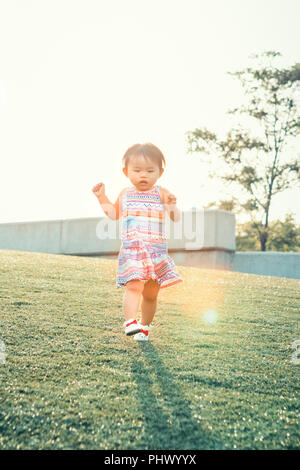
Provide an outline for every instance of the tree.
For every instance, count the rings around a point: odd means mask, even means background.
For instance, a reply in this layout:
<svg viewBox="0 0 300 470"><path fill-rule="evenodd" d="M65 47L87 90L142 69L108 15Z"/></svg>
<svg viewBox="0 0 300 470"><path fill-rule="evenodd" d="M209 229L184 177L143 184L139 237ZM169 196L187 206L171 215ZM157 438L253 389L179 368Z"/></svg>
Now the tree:
<svg viewBox="0 0 300 470"><path fill-rule="evenodd" d="M294 222L292 214L287 214L284 221L276 220L270 222L269 231L269 235L266 250L268 251L291 252L289 251L300 252L300 226L297 226ZM256 233L256 229L252 222L248 222L241 224L237 224L236 229L236 251L259 251L259 244Z"/></svg>
<svg viewBox="0 0 300 470"><path fill-rule="evenodd" d="M215 207L222 210L231 212L238 211L239 211L238 203L237 199L233 197L232 199L228 200L222 200L218 202L215 201L207 204L208 205L204 206L204 209L208 209L212 207Z"/></svg>
<svg viewBox="0 0 300 470"><path fill-rule="evenodd" d="M297 137L300 132L299 98L300 80L300 64L296 64L288 68L278 68L275 63L281 53L273 51L268 51L258 55L254 55L253 59L263 61L254 67L249 67L243 70L228 73L240 80L246 99L246 104L227 112L238 117L246 116L256 131L256 135L251 135L250 131L239 124L228 132L225 139L218 138L217 134L205 128L196 129L187 133L188 153L198 152L204 155L209 155L211 164L216 156L218 160L215 165L219 168L221 160L224 164L223 174L218 174L219 169L209 176L218 176L228 185L237 184L247 199L239 203L241 209L249 215L257 233L262 251L266 250L269 231L269 216L272 199L277 194L285 190L300 185L300 157L293 154L287 156L287 147L293 137Z"/></svg>
<svg viewBox="0 0 300 470"><path fill-rule="evenodd" d="M251 221L250 222L246 222L242 224L236 224L236 251L260 251L260 246L255 227Z"/></svg>
<svg viewBox="0 0 300 470"><path fill-rule="evenodd" d="M277 220L270 223L270 236L268 242L267 249L271 251L295 251L300 252L300 226L297 226L294 222L292 214L287 214L283 222Z"/></svg>

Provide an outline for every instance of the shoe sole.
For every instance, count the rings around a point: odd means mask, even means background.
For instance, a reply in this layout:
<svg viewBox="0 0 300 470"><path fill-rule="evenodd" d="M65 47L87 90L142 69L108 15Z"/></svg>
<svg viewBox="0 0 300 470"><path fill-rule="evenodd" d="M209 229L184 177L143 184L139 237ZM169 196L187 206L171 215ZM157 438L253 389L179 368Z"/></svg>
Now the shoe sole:
<svg viewBox="0 0 300 470"><path fill-rule="evenodd" d="M146 340L146 342L150 340L149 339L147 336L146 338L140 339L134 338L135 341L145 342Z"/></svg>
<svg viewBox="0 0 300 470"><path fill-rule="evenodd" d="M127 335L125 336L130 336L140 332L141 330L141 328L136 328L138 329L132 330L131 331L124 333Z"/></svg>

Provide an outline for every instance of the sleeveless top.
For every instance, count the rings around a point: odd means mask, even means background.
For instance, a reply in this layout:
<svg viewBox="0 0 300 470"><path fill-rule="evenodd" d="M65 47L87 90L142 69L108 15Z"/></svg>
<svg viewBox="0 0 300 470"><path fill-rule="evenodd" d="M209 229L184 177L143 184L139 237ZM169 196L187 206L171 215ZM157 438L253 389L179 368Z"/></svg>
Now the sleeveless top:
<svg viewBox="0 0 300 470"><path fill-rule="evenodd" d="M160 196L160 185L155 185L151 190L145 191L139 191L132 187L126 190L122 196L122 204L121 208L122 222L121 242L123 248L130 248L147 247L153 249L165 250L167 243L167 235L165 229L165 208Z"/></svg>

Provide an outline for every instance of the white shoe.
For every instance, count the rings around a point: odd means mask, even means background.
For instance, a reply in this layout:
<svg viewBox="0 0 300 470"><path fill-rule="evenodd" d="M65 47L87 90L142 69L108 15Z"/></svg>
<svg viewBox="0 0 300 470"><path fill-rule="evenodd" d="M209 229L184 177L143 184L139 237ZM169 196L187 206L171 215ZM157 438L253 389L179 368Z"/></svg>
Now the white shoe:
<svg viewBox="0 0 300 470"><path fill-rule="evenodd" d="M131 318L133 319L126 320L123 324L124 330L126 335L133 335L139 332L140 332L141 328L140 324L136 321L138 320Z"/></svg>
<svg viewBox="0 0 300 470"><path fill-rule="evenodd" d="M140 332L134 335L133 339L137 341L149 341L149 334L150 326L148 325L141 325L140 323Z"/></svg>

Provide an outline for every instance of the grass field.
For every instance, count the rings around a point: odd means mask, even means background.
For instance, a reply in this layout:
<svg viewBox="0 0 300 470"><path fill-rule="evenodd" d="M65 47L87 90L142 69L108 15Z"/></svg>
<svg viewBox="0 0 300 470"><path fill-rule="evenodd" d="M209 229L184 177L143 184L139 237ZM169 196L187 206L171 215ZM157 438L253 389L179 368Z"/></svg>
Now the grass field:
<svg viewBox="0 0 300 470"><path fill-rule="evenodd" d="M184 282L161 290L149 344L138 343L123 334L122 299L124 290L115 288L116 259L102 259L0 250L0 338L5 344L6 359L0 366L0 449L7 449L221 449L300 449L299 408L299 379L300 365L291 360L293 352L292 343L300 337L300 282L296 280L216 270L177 266Z"/></svg>

